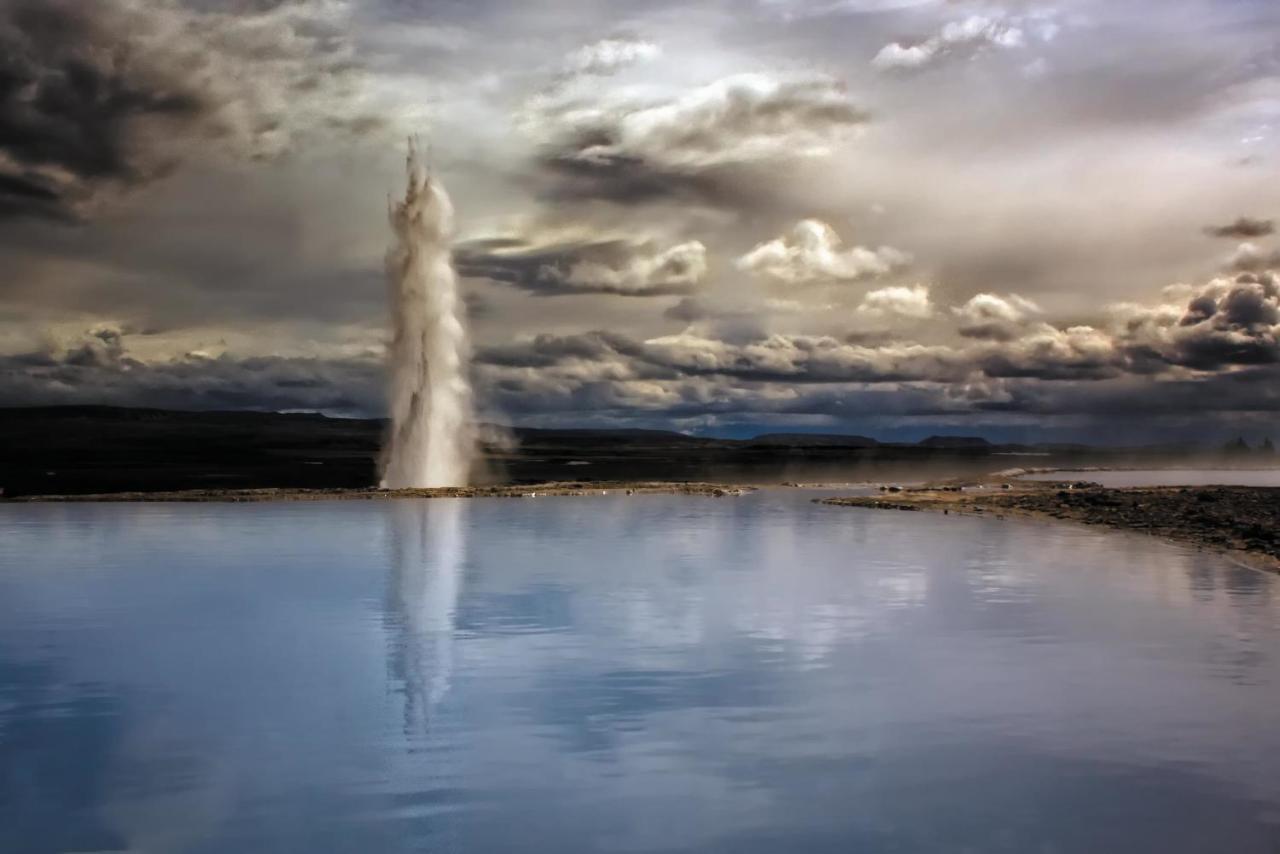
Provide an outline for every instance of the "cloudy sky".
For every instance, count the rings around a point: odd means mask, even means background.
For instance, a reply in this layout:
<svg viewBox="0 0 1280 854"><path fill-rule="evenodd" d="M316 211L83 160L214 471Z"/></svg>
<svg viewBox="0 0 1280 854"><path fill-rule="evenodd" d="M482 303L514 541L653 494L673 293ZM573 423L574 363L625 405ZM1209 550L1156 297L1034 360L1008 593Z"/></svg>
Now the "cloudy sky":
<svg viewBox="0 0 1280 854"><path fill-rule="evenodd" d="M1268 432L1280 408L1280 50L1280 5L1271 0L680 0L0 0L0 405L95 403L193 408L307 409L347 415L382 414L387 195L401 188L406 135L421 134L460 214L457 250L473 332L475 386L486 416L517 424L661 426L730 436L783 428L910 438L937 432L977 432L1000 438L1128 441Z"/></svg>

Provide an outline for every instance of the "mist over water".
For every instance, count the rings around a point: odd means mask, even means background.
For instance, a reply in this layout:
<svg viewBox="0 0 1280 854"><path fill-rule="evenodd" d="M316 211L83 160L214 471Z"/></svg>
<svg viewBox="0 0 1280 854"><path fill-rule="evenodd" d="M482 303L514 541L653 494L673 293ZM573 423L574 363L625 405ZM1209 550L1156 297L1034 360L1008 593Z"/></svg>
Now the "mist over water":
<svg viewBox="0 0 1280 854"><path fill-rule="evenodd" d="M469 345L457 290L457 277L452 265L453 206L441 183L425 169L412 142L407 159L407 185L404 198L391 205L389 219L396 238L387 258L393 337L389 351L391 431L383 456L381 487L394 489L466 485L475 444L472 394L468 378Z"/></svg>

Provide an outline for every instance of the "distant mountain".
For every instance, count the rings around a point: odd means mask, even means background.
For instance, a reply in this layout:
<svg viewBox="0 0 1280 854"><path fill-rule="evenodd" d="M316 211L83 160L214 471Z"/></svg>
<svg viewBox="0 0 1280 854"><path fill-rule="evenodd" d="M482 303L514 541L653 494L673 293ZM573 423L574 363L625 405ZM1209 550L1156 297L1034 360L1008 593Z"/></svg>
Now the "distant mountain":
<svg viewBox="0 0 1280 854"><path fill-rule="evenodd" d="M790 433L770 433L756 436L746 442L751 446L774 447L821 447L844 448L866 448L877 447L881 444L873 438L857 435Z"/></svg>
<svg viewBox="0 0 1280 854"><path fill-rule="evenodd" d="M591 445L607 444L641 446L699 445L718 443L722 440L692 436L681 432L650 429L558 429L517 427L510 429L522 445L559 444L568 442Z"/></svg>
<svg viewBox="0 0 1280 854"><path fill-rule="evenodd" d="M986 449L992 446L990 442L984 438L980 437L950 436L932 436L918 443L919 446L929 448L960 449Z"/></svg>

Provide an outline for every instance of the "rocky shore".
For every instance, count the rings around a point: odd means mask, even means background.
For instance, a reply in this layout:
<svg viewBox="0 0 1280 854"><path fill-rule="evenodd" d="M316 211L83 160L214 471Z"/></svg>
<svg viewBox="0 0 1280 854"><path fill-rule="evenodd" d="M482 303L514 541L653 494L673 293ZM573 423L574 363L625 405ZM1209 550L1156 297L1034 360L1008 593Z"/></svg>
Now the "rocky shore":
<svg viewBox="0 0 1280 854"><path fill-rule="evenodd" d="M817 499L818 503L839 506L906 511L928 511L997 517L1014 516L1053 519L1137 531L1222 552L1254 566L1280 572L1280 488L1231 486L1108 488L1086 481L1041 482L986 480L982 482L899 489L876 496Z"/></svg>
<svg viewBox="0 0 1280 854"><path fill-rule="evenodd" d="M542 497L623 494L672 494L723 497L743 494L752 488L700 482L625 481L603 482L564 481L530 485L506 485L388 490L372 488L334 488L312 489L274 488L250 489L203 489L157 492L128 492L76 495L30 495L8 499L14 502L254 502L342 500L382 500L408 498Z"/></svg>

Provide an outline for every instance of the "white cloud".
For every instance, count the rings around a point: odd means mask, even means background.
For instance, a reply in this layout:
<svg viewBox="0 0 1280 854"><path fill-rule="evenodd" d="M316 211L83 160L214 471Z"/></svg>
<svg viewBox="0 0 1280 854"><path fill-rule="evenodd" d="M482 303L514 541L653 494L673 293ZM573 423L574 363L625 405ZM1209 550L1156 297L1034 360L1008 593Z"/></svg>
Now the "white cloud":
<svg viewBox="0 0 1280 854"><path fill-rule="evenodd" d="M1007 340L1017 336L1015 329L1042 311L1036 303L1017 294L1010 294L1003 297L988 293L980 293L961 306L951 310L961 321L960 333L968 337Z"/></svg>
<svg viewBox="0 0 1280 854"><path fill-rule="evenodd" d="M1242 242L1227 260L1226 265L1227 269L1238 271L1250 271L1255 272L1269 269L1280 268L1280 250L1267 250L1260 246L1251 242Z"/></svg>
<svg viewBox="0 0 1280 854"><path fill-rule="evenodd" d="M897 316L913 319L927 319L933 315L934 310L928 286L920 284L911 287L895 286L868 292L857 311L874 317Z"/></svg>
<svg viewBox="0 0 1280 854"><path fill-rule="evenodd" d="M627 295L680 291L690 289L701 282L707 272L706 249L700 241L690 241L653 254L633 254L622 263L614 265L593 261L579 261L563 272L552 268L544 268L549 276L558 277L565 288L571 290L596 291Z"/></svg>
<svg viewBox="0 0 1280 854"><path fill-rule="evenodd" d="M872 60L872 65L880 71L909 70L918 69L956 53L964 51L970 52L989 47L1004 49L1022 48L1027 40L1025 31L1016 19L972 15L962 20L947 23L938 34L915 44L891 43L884 46ZM1051 22L1038 22L1036 30L1037 36L1046 41L1052 39L1057 33Z"/></svg>
<svg viewBox="0 0 1280 854"><path fill-rule="evenodd" d="M580 75L607 76L633 65L654 60L662 54L661 47L653 42L627 38L608 38L581 47L568 55L565 61L565 73Z"/></svg>
<svg viewBox="0 0 1280 854"><path fill-rule="evenodd" d="M808 219L798 223L789 234L761 244L739 258L736 263L738 268L752 274L791 284L801 284L824 281L849 281L884 276L907 265L911 259L907 254L888 246L871 249L859 246L844 249L839 235L827 224L815 219Z"/></svg>
<svg viewBox="0 0 1280 854"><path fill-rule="evenodd" d="M872 65L880 70L920 68L930 62L937 53L938 48L935 42L931 41L907 47L896 42L885 45L872 60Z"/></svg>
<svg viewBox="0 0 1280 854"><path fill-rule="evenodd" d="M850 344L828 336L772 335L744 343L732 343L687 333L646 340L643 345L649 357L686 373L716 373L748 379L770 379L805 378L813 380L885 382L889 381L958 378L969 370L953 348L906 343L872 347Z"/></svg>

